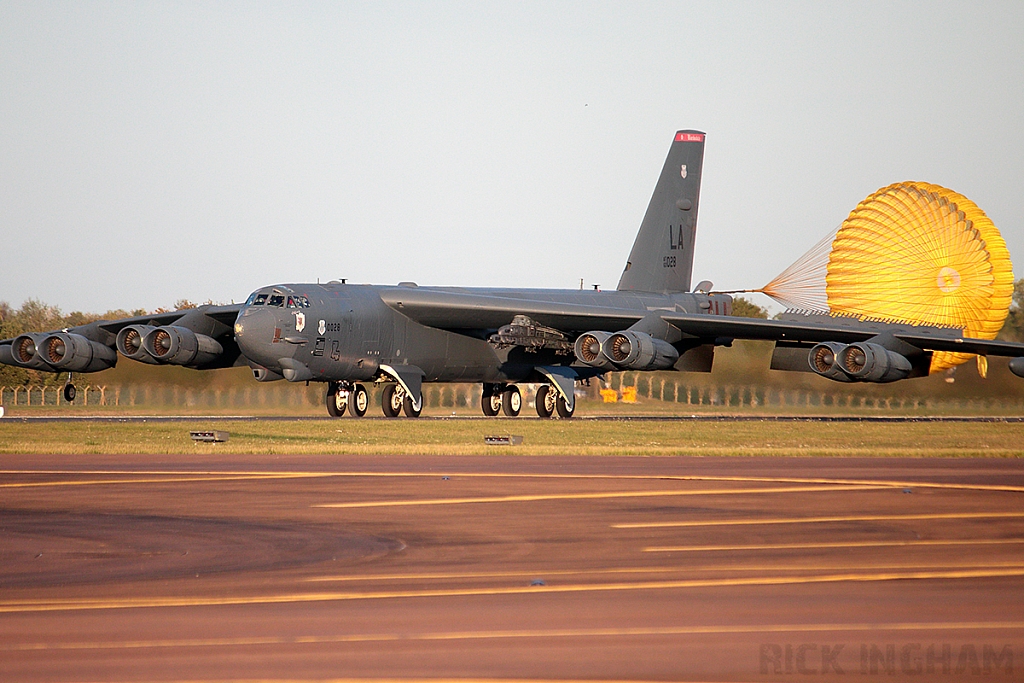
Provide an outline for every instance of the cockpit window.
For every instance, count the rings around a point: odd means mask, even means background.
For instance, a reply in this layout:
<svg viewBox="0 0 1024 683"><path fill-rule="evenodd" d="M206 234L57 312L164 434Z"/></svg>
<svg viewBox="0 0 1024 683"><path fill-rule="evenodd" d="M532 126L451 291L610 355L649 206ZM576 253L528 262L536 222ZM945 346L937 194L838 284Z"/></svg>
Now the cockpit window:
<svg viewBox="0 0 1024 683"><path fill-rule="evenodd" d="M260 293L255 295L252 305L261 306L265 304L268 296L266 293Z"/></svg>
<svg viewBox="0 0 1024 683"><path fill-rule="evenodd" d="M292 309L296 308L297 306L296 307L295 297L291 296L287 296L287 308Z"/></svg>
<svg viewBox="0 0 1024 683"><path fill-rule="evenodd" d="M273 306L282 307L284 304L284 299L285 299L283 295L272 295L269 299L267 306Z"/></svg>
<svg viewBox="0 0 1024 683"><path fill-rule="evenodd" d="M300 308L310 308L310 304L308 298L303 295L296 295L294 298L296 305Z"/></svg>
<svg viewBox="0 0 1024 683"><path fill-rule="evenodd" d="M257 296L255 292L249 296L244 305L249 306L253 305L254 301L256 297Z"/></svg>

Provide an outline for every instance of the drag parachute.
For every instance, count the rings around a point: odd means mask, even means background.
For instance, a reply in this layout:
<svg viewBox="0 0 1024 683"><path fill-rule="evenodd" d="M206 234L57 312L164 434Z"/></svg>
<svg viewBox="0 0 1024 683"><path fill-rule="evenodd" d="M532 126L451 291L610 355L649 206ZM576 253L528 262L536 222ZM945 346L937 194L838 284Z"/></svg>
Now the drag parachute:
<svg viewBox="0 0 1024 683"><path fill-rule="evenodd" d="M994 339L1005 321L1012 300L1013 276L1008 249L997 228L980 208L966 197L941 186L919 182L903 182L884 187L864 199L835 231L760 291L787 305L827 310L831 313L964 329L965 336L981 339ZM931 372L952 368L971 358L970 354L937 352L932 357ZM979 369L984 375L985 361L979 357Z"/></svg>

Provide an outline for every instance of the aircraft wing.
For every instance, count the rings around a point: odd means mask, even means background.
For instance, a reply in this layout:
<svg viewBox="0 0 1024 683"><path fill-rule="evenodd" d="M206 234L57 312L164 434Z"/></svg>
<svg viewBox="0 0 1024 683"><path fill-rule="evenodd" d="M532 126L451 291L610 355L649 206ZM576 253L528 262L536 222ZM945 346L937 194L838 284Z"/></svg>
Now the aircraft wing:
<svg viewBox="0 0 1024 683"><path fill-rule="evenodd" d="M654 314L678 329L684 338L712 343L735 339L743 339L805 343L838 342L846 344L865 341L882 334L889 334L906 343L925 351L947 351L1011 357L1024 356L1024 344L962 337L962 331L950 328L920 326L840 316L789 314L782 319L772 320L630 308L616 308L460 291L441 290L428 288L393 287L382 290L381 295L386 304L421 324L453 331L492 330L508 324L514 315L526 315L541 324L570 334L596 330L615 332L625 330Z"/></svg>
<svg viewBox="0 0 1024 683"><path fill-rule="evenodd" d="M145 324L157 326L173 324L194 311L201 311L204 316L224 325L232 326L243 304L232 304L230 305L207 305L198 307L194 309L183 309L171 312L139 316L111 321L98 321L98 327L114 334L118 332L124 327L133 324Z"/></svg>
<svg viewBox="0 0 1024 683"><path fill-rule="evenodd" d="M828 342L853 343L870 339L881 334L890 334L897 339L922 350L955 352L1012 357L1024 356L1024 344L1011 342L967 338L957 329L902 324L882 321L862 320L852 317L812 315L804 316L792 315L784 320L767 320L726 316L678 314L668 313L660 317L686 334L703 338L726 338L813 343Z"/></svg>
<svg viewBox="0 0 1024 683"><path fill-rule="evenodd" d="M193 367L227 367L238 363L240 354L232 335L233 324L242 304L227 305L205 305L193 308L114 320L102 320L70 328L45 332L31 332L27 336L32 338L29 355L37 356L35 345L50 335L61 335L73 348L66 343L60 349L68 355L60 366L50 366L35 358L26 358L27 365L14 360L12 345L18 337L0 340L0 363L47 371L66 370L93 372L116 364L116 355L113 351L120 330L133 325L147 327L175 326L216 340L221 350L204 361L181 363ZM89 363L94 356L98 357L95 363Z"/></svg>
<svg viewBox="0 0 1024 683"><path fill-rule="evenodd" d="M198 310L204 316L212 321L223 325L232 326L241 308L241 304L229 305L206 305L191 309L183 309L114 320L100 320L80 326L68 328L68 332L83 333L95 342L107 343L107 339L93 339L92 335L98 332L100 336L109 337L109 345L113 345L113 339L121 329L133 324L159 326L173 324L187 315L194 315ZM14 338L0 340L0 345L10 345ZM63 330L49 330L41 334L49 334Z"/></svg>
<svg viewBox="0 0 1024 683"><path fill-rule="evenodd" d="M645 309L614 308L523 298L424 288L394 287L382 290L381 298L389 306L422 325L454 331L467 330L492 330L508 324L515 315L527 315L540 324L570 333L596 329L614 331L625 329L642 319L650 312Z"/></svg>

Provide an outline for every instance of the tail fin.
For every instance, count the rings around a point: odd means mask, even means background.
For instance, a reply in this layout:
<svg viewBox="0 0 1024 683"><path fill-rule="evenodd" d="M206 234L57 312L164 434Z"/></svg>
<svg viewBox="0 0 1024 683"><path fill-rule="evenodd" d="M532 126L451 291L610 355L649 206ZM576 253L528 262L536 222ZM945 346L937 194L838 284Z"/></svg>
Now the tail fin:
<svg viewBox="0 0 1024 683"><path fill-rule="evenodd" d="M656 292L685 292L690 290L705 135L702 131L677 131L617 289Z"/></svg>

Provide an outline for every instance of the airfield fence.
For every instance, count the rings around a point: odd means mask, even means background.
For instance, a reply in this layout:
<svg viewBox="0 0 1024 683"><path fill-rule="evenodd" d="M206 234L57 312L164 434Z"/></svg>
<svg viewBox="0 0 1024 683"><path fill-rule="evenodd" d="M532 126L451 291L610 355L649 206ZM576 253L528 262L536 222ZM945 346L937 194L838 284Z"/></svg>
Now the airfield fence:
<svg viewBox="0 0 1024 683"><path fill-rule="evenodd" d="M665 376L640 374L634 377L617 373L605 387L613 391L617 401L635 394L637 402L654 402L701 409L707 408L824 409L876 409L909 411L939 409L974 411L992 410L1024 412L1024 396L942 398L914 395L887 394L869 395L862 393L744 384L685 383ZM175 385L79 385L75 405L94 407L142 407L270 409L299 409L323 405L323 384L309 386L276 383L267 385L194 388ZM27 386L0 386L0 405L12 407L66 405L59 385L31 385ZM467 408L479 405L480 387L476 384L435 384L424 386L425 405L430 408ZM578 399L602 401L597 382L577 390ZM520 384L525 404L533 401L536 386ZM371 402L379 405L379 388L371 388Z"/></svg>

